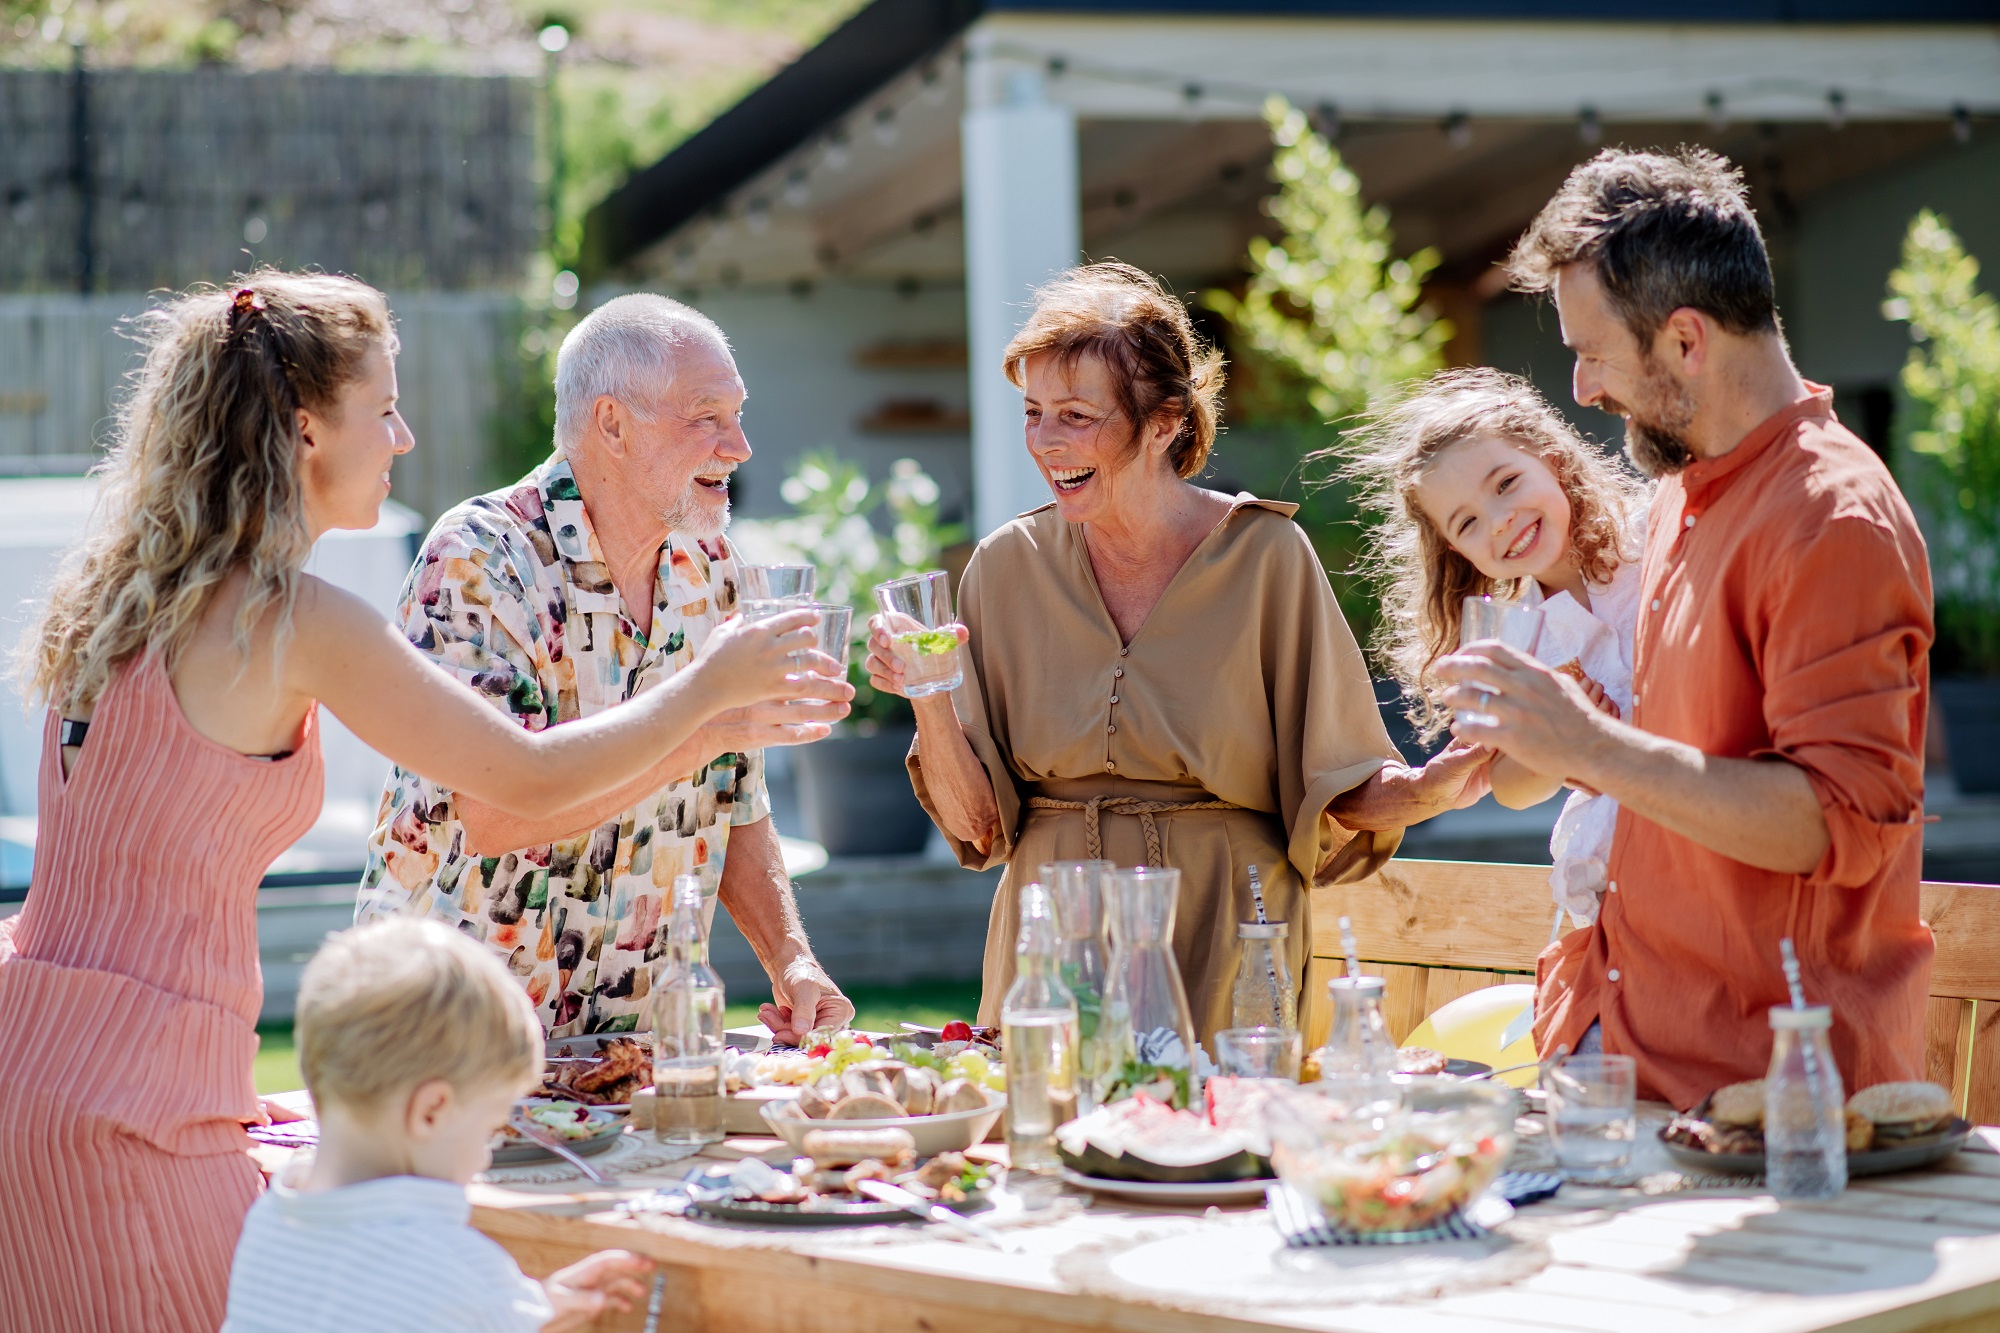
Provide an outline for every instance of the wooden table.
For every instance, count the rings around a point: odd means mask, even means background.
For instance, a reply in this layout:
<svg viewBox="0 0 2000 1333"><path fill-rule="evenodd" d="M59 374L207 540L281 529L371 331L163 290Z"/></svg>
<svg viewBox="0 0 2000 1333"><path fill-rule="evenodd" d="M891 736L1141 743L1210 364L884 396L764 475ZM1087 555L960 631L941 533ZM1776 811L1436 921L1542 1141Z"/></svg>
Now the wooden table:
<svg viewBox="0 0 2000 1333"><path fill-rule="evenodd" d="M1938 1170L1856 1182L1832 1202L1785 1205L1743 1189L1660 1194L1566 1186L1554 1200L1521 1210L1519 1225L1545 1235L1553 1260L1540 1273L1512 1285L1409 1303L1197 1314L1067 1289L1055 1277L1057 1259L1074 1248L1161 1226L1243 1227L1255 1210L1236 1209L1183 1223L1164 1210L1100 1203L1058 1224L1016 1230L1025 1253L1002 1254L909 1226L887 1245L808 1231L727 1230L676 1220L667 1235L618 1214L616 1201L637 1191L576 1192L576 1186L473 1187L474 1222L538 1276L600 1248L628 1248L660 1259L668 1271L664 1329L748 1333L942 1333L948 1330L1238 1330L1288 1328L1376 1333L1471 1333L1476 1330L1554 1329L1614 1333L1691 1329L1779 1333L1826 1329L1950 1333L2000 1329L2000 1128L1989 1128ZM644 1320L637 1315L600 1323L600 1329L638 1329ZM735 1141L727 1151L756 1151L763 1141Z"/></svg>

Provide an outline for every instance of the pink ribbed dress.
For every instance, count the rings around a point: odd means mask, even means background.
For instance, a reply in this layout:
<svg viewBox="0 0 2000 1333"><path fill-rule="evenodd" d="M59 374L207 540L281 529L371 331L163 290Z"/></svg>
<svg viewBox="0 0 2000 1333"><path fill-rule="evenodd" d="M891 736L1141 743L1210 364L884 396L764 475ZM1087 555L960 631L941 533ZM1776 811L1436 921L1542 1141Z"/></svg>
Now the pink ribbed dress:
<svg viewBox="0 0 2000 1333"><path fill-rule="evenodd" d="M261 996L255 906L259 880L275 857L313 825L325 791L316 724L309 715L297 752L279 761L254 760L201 736L186 720L160 658L150 651L125 666L100 698L73 772L64 778L53 710L44 737L33 883L22 913L0 924L0 1331L213 1333L223 1318L231 1258L245 1212L263 1185L243 1126L262 1120L251 1077Z"/></svg>

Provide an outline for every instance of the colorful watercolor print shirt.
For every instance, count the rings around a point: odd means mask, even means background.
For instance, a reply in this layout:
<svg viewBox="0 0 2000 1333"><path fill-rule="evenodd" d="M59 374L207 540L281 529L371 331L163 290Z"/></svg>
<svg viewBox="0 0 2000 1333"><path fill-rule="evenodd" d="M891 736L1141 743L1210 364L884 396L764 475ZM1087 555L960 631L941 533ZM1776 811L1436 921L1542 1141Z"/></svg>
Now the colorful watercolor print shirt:
<svg viewBox="0 0 2000 1333"><path fill-rule="evenodd" d="M388 779L361 887L357 919L400 910L424 912L486 940L504 953L552 1035L636 1028L648 987L648 962L664 948L663 907L675 876L706 865L719 877L731 827L768 816L761 752L726 755L576 839L490 856L467 855L452 792L398 767ZM735 609L735 558L724 540L697 541L675 534L663 548L654 590L651 635L641 635L622 609L570 468L558 457L510 489L471 499L445 515L429 535L402 593L399 613L404 631L416 646L531 731L593 715L672 675L691 660L711 629Z"/></svg>

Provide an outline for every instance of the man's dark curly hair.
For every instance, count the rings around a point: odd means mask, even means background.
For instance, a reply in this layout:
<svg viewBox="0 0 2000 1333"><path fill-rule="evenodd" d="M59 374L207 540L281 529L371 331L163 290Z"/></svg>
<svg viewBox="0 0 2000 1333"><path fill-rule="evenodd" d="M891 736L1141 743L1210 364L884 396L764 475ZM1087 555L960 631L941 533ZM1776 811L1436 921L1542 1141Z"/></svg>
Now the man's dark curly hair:
<svg viewBox="0 0 2000 1333"><path fill-rule="evenodd" d="M1760 228L1748 202L1741 172L1724 157L1704 149L1684 147L1671 154L1607 148L1575 169L1516 244L1506 264L1515 289L1527 292L1549 291L1559 268L1576 263L1591 264L1620 317L1645 349L1674 310L1688 307L1708 315L1728 331L1739 334L1779 331L1772 271Z"/></svg>

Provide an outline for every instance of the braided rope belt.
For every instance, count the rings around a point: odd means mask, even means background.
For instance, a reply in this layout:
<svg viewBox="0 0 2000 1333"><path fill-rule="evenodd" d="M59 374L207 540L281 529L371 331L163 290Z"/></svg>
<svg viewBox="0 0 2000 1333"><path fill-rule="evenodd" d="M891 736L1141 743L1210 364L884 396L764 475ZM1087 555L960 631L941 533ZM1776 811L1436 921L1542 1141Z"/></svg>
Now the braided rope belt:
<svg viewBox="0 0 2000 1333"><path fill-rule="evenodd" d="M1100 817L1102 813L1136 816L1141 820L1147 848L1147 866L1155 868L1163 867L1162 850L1154 815L1206 810L1235 810L1245 808L1223 800L1180 802L1149 800L1136 797L1094 797L1086 801L1074 801L1042 796L1031 796L1027 804L1034 809L1083 812L1085 817L1086 860L1102 859Z"/></svg>

